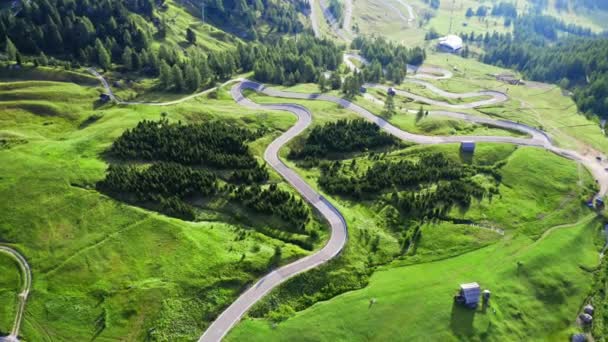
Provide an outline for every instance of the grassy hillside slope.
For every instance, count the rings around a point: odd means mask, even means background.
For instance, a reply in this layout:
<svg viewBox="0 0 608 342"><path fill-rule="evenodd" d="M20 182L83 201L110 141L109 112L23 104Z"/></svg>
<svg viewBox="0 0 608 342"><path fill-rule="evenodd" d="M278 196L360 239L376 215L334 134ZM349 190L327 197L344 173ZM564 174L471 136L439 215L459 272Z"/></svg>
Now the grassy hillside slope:
<svg viewBox="0 0 608 342"><path fill-rule="evenodd" d="M278 245L282 248L282 261L302 257L307 251L261 233L265 226L274 224L244 211L241 218L233 217L222 202L202 211L198 222L188 223L114 201L94 190L94 184L103 177L107 165L100 155L126 128L133 127L142 119L157 119L163 111L170 120L197 122L217 118L254 129L266 127L269 133L251 146L255 155L260 156L271 138L294 123L295 118L285 114L246 110L236 106L225 92L220 92L219 99L199 98L171 108L149 107L100 106L96 101L100 89L71 83L35 80L0 83L0 143L0 197L10 200L0 202L0 235L4 241L16 244L27 258L33 269L34 279L33 291L28 302L22 334L26 340L36 341L110 340L170 340L193 339L202 332L206 324L249 283L266 271ZM2 274L0 305L3 309L0 331L8 331L12 322L11 312L16 300L11 294L18 272L1 263ZM280 178L273 174L272 181L280 183Z"/></svg>
<svg viewBox="0 0 608 342"><path fill-rule="evenodd" d="M263 341L270 338L281 340L297 339L304 341L326 340L337 341L389 340L404 341L433 339L446 341L467 340L484 340L499 341L506 340L567 338L566 332L573 323L582 299L590 289L590 274L583 267L597 266L597 254L592 243L600 222L585 218L572 226L552 231L548 236L531 246L531 241L522 235L507 237L502 241L476 251L442 261L404 267L388 267L374 274L366 288L345 294L327 302L318 304L273 328L266 321L246 320L229 335L228 341L249 340ZM455 305L452 298L459 283L476 281L493 292L488 309L468 310Z"/></svg>

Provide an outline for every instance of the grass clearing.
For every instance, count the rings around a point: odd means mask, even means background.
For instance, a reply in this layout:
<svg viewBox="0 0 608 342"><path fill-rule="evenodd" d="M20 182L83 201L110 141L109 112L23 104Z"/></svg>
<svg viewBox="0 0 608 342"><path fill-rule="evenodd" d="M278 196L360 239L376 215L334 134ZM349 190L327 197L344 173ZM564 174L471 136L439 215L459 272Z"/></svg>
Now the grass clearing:
<svg viewBox="0 0 608 342"><path fill-rule="evenodd" d="M13 326L15 316L18 302L18 294L22 286L21 271L18 265L13 258L4 253L0 253L0 274L3 274L0 278L0 303L3 303L0 306L0 335L4 336L9 334Z"/></svg>
<svg viewBox="0 0 608 342"><path fill-rule="evenodd" d="M353 25L359 28L360 33L368 35L374 34L411 46L419 46L434 47L436 41L429 42L424 40L426 32L433 29L441 35L445 35L449 33L469 33L473 32L477 35L496 32L505 33L513 31L513 25L505 26L504 18L492 16L481 18L474 16L470 18L466 18L466 12L469 7L475 12L479 6L485 6L490 8L498 2L490 0L473 0L441 1L438 9L431 8L429 4L423 0L358 0L354 2ZM608 28L606 21L608 12L597 10L592 11L571 6L570 10L558 12L555 8L555 0L550 0L543 13L563 20L568 24L574 24L589 28L598 33ZM518 11L521 14L527 13L531 7L531 0L517 1ZM415 21L409 21L409 14L402 1L412 6L415 13Z"/></svg>
<svg viewBox="0 0 608 342"><path fill-rule="evenodd" d="M310 341L317 340L345 341L378 340L476 340L565 339L573 325L581 300L589 291L591 275L579 266L594 267L598 263L593 234L602 225L596 220L583 220L572 228L554 231L533 248L525 249L532 241L521 235L510 237L475 251L444 260L405 267L386 267L372 275L368 287L341 295L328 302L319 303L274 327L261 320L244 320L228 337L229 342L246 338L253 341L272 339L285 340L294 339ZM476 281L493 292L489 308L473 311L454 305L453 298L459 283Z"/></svg>
<svg viewBox="0 0 608 342"><path fill-rule="evenodd" d="M265 272L277 246L282 246L282 262L299 258L309 253L296 246L267 236L252 227L233 220L227 222L223 216L207 216L202 222L188 223L114 201L92 189L103 176L107 165L99 156L123 131L144 119L157 120L164 111L170 120L192 122L219 119L253 129L267 128L270 134L252 144L252 151L260 158L268 142L295 122L295 117L281 113L245 109L235 104L222 89L217 100L204 96L170 107L96 105L98 89L72 83L23 81L0 84L0 92L10 95L0 100L0 107L9 108L0 113L0 131L2 139L20 142L0 145L0 197L11 199L0 203L0 237L17 245L32 265L34 277L33 291L28 303L21 334L28 340L89 340L94 337L101 340L125 339L132 340L158 339L163 340L195 339L222 308L230 303L245 286ZM1 331L9 329L6 322L12 323L15 299L12 284L20 275L0 258L0 270L7 275L0 283ZM28 104L33 101L47 103L55 108L55 115L42 115ZM281 182L280 178L272 171L272 181Z"/></svg>

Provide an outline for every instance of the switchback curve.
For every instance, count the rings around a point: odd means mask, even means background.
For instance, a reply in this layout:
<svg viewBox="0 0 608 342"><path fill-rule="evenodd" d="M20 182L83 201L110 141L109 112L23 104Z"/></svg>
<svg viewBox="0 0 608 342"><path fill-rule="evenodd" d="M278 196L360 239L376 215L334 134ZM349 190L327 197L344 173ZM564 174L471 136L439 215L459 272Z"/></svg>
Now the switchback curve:
<svg viewBox="0 0 608 342"><path fill-rule="evenodd" d="M347 236L346 224L339 211L323 197L319 195L292 170L287 167L278 157L278 152L281 146L306 129L311 121L311 114L305 107L295 104L257 105L243 96L243 90L248 89L274 97L310 100L330 101L353 111L363 118L378 125L385 131L402 140L422 144L442 144L468 141L481 142L505 143L543 148L556 154L582 164L588 169L597 181L600 188L597 197L604 197L608 191L608 174L593 156L584 156L577 152L560 148L554 145L548 135L541 131L525 125L505 120L497 120L474 117L466 114L443 111L437 112L475 122L482 122L491 125L523 132L531 136L531 138L484 136L428 136L413 134L400 129L365 109L345 99L326 94L311 94L292 92L269 88L259 83L241 79L228 81L239 81L231 88L231 95L238 104L251 108L288 111L294 113L298 118L297 124L271 143L265 152L264 159L327 219L332 229L331 238L325 247L318 252L280 268L268 274L247 290L214 321L199 340L201 342L220 341L248 310L255 303L271 290L291 277L323 264L340 253L346 242ZM150 105L166 105L182 102L194 96L190 96L180 100L162 103L150 103ZM110 95L112 90L101 75L96 74ZM148 104L122 102L112 97L115 102L125 104Z"/></svg>
<svg viewBox="0 0 608 342"><path fill-rule="evenodd" d="M311 113L304 107L292 104L259 105L244 97L242 93L244 89L251 89L257 91L262 91L264 87L260 84L248 81L243 81L231 87L231 95L238 104L249 108L258 109L287 111L296 115L298 119L295 125L280 136L269 145L264 154L264 158L268 164L299 192L328 222L331 228L331 237L325 246L320 250L306 257L279 268L265 276L248 289L219 316L208 328L198 342L209 342L220 341L225 335L242 317L248 310L252 306L271 290L292 277L325 263L339 254L347 242L347 229L345 220L337 209L311 187L294 171L286 166L279 158L279 150L292 139L304 131L310 124L312 120Z"/></svg>

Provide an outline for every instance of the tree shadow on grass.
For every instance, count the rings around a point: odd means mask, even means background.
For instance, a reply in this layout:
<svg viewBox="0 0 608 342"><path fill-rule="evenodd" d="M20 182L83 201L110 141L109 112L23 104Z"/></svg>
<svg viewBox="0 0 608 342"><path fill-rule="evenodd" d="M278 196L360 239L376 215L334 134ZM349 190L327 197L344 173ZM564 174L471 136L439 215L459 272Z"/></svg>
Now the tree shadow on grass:
<svg viewBox="0 0 608 342"><path fill-rule="evenodd" d="M476 310L468 308L459 304L454 301L452 307L450 325L450 327L455 335L459 337L468 337L473 335L474 331L473 326Z"/></svg>

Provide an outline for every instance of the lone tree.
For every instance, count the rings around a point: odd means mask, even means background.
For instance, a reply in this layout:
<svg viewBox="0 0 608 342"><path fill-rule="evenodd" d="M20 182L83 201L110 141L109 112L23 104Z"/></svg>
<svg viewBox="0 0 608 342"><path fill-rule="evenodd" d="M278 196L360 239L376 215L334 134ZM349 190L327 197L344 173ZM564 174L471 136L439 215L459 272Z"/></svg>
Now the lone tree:
<svg viewBox="0 0 608 342"><path fill-rule="evenodd" d="M416 114L416 122L420 121L425 115L425 110L424 112L423 106L420 106L420 107L417 113Z"/></svg>
<svg viewBox="0 0 608 342"><path fill-rule="evenodd" d="M318 84L320 92L324 93L325 92L328 90L327 87L328 80L327 79L324 74L325 73L321 73L319 76L319 79Z"/></svg>
<svg viewBox="0 0 608 342"><path fill-rule="evenodd" d="M196 39L197 41L196 35L192 29L188 28L186 31L186 37L187 41L191 44L196 44Z"/></svg>
<svg viewBox="0 0 608 342"><path fill-rule="evenodd" d="M16 47L12 41L7 37L6 36L5 51L7 56L9 60L14 61L15 61L18 53L18 51Z"/></svg>
<svg viewBox="0 0 608 342"><path fill-rule="evenodd" d="M395 113L395 109L394 96L388 95L390 96L387 96L384 106L384 111L386 115L392 115Z"/></svg>

